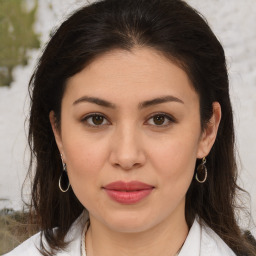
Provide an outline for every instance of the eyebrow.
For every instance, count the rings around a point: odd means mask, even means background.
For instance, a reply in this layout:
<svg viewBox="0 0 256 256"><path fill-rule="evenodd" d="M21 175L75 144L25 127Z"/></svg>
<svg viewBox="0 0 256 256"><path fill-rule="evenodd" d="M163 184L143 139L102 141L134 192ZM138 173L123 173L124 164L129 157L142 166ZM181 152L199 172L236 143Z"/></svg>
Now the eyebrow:
<svg viewBox="0 0 256 256"><path fill-rule="evenodd" d="M167 102L175 102L184 104L184 102L180 99L174 96L169 95L167 96L160 97L145 101L141 103L139 103L139 109L145 108L150 106L159 104Z"/></svg>
<svg viewBox="0 0 256 256"><path fill-rule="evenodd" d="M105 100L95 97L92 97L84 96L80 98L73 102L73 105L77 105L78 103L87 102L93 103L101 106L109 108L114 108L112 109L116 108L116 105Z"/></svg>
<svg viewBox="0 0 256 256"><path fill-rule="evenodd" d="M175 102L184 104L184 102L180 99L174 96L168 95L169 96L165 96L159 97L149 100L139 103L138 108L141 109L155 105L156 105L167 102ZM73 105L76 105L80 103L87 102L92 103L105 107L115 109L116 107L116 105L103 99L102 99L95 97L84 96L80 98L73 102Z"/></svg>

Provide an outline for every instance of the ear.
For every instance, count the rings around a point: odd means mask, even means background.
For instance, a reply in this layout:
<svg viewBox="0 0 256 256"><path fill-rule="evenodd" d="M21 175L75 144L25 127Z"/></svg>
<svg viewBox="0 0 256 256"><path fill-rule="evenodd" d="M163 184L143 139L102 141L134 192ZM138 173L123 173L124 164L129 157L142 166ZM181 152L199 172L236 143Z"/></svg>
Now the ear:
<svg viewBox="0 0 256 256"><path fill-rule="evenodd" d="M64 159L64 155L63 148L62 140L60 130L57 126L56 119L56 117L54 111L51 111L49 114L49 118L51 125L54 135L56 143L60 153L61 154L63 155L63 159Z"/></svg>
<svg viewBox="0 0 256 256"><path fill-rule="evenodd" d="M200 138L200 140L197 154L197 158L201 159L202 158L208 155L215 141L217 135L218 129L220 123L221 117L221 107L219 103L217 102L215 102L212 104L213 112L212 116L202 134Z"/></svg>

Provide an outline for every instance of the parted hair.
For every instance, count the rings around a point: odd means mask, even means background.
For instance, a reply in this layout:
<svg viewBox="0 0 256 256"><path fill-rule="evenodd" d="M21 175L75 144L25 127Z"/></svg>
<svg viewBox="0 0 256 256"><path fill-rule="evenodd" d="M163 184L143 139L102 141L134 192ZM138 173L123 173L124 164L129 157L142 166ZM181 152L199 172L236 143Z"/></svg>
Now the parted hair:
<svg viewBox="0 0 256 256"><path fill-rule="evenodd" d="M73 222L84 211L84 206L78 201L71 187L67 193L63 193L59 190L58 183L62 170L62 164L49 119L49 113L53 110L55 114L57 128L61 129L61 103L67 80L83 69L91 62L99 56L115 49L130 51L136 46L150 48L159 52L185 71L199 96L200 104L201 130L205 128L213 114L212 103L216 101L220 103L222 111L222 116L216 140L207 158L208 180L201 185L193 179L186 195L185 217L189 228L197 216L220 236L237 255L255 255L252 247L237 224L236 215L237 204L236 193L241 190L237 184L237 169L235 155L235 141L232 110L229 94L229 84L224 51L220 43L208 25L203 16L185 2L180 0L101 0L85 6L78 10L68 17L52 35L44 50L29 84L31 107L29 122L29 143L31 151L31 162L28 174L33 177L32 184L32 194L30 208L42 232L41 238L45 238L49 245L47 250L42 243L41 251L43 255L53 255L60 249L64 249L66 245L64 238ZM56 232L52 231L57 226Z"/></svg>

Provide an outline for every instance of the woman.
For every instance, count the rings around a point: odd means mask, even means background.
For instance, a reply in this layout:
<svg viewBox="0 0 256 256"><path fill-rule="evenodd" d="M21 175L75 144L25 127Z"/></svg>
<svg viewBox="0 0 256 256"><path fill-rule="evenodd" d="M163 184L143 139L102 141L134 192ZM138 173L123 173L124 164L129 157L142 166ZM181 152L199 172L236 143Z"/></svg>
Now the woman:
<svg viewBox="0 0 256 256"><path fill-rule="evenodd" d="M35 170L32 193L31 211L35 214L42 231L31 238L7 255L85 255L89 256L110 255L177 255L182 256L255 255L252 238L241 231L235 219L235 195L239 188L236 183L237 170L234 154L234 131L224 50L201 15L181 0L102 0L79 10L64 22L53 36L45 49L30 83L32 104L30 120L29 141L35 161Z"/></svg>

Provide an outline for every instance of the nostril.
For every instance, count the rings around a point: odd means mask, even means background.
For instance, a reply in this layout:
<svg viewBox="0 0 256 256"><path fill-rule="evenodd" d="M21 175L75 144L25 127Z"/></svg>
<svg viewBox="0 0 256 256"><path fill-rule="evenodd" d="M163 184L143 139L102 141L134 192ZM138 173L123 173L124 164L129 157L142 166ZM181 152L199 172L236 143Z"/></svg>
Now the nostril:
<svg viewBox="0 0 256 256"><path fill-rule="evenodd" d="M127 170L136 169L134 168L138 168L142 165L140 163L128 164L115 163L114 166L121 169Z"/></svg>

